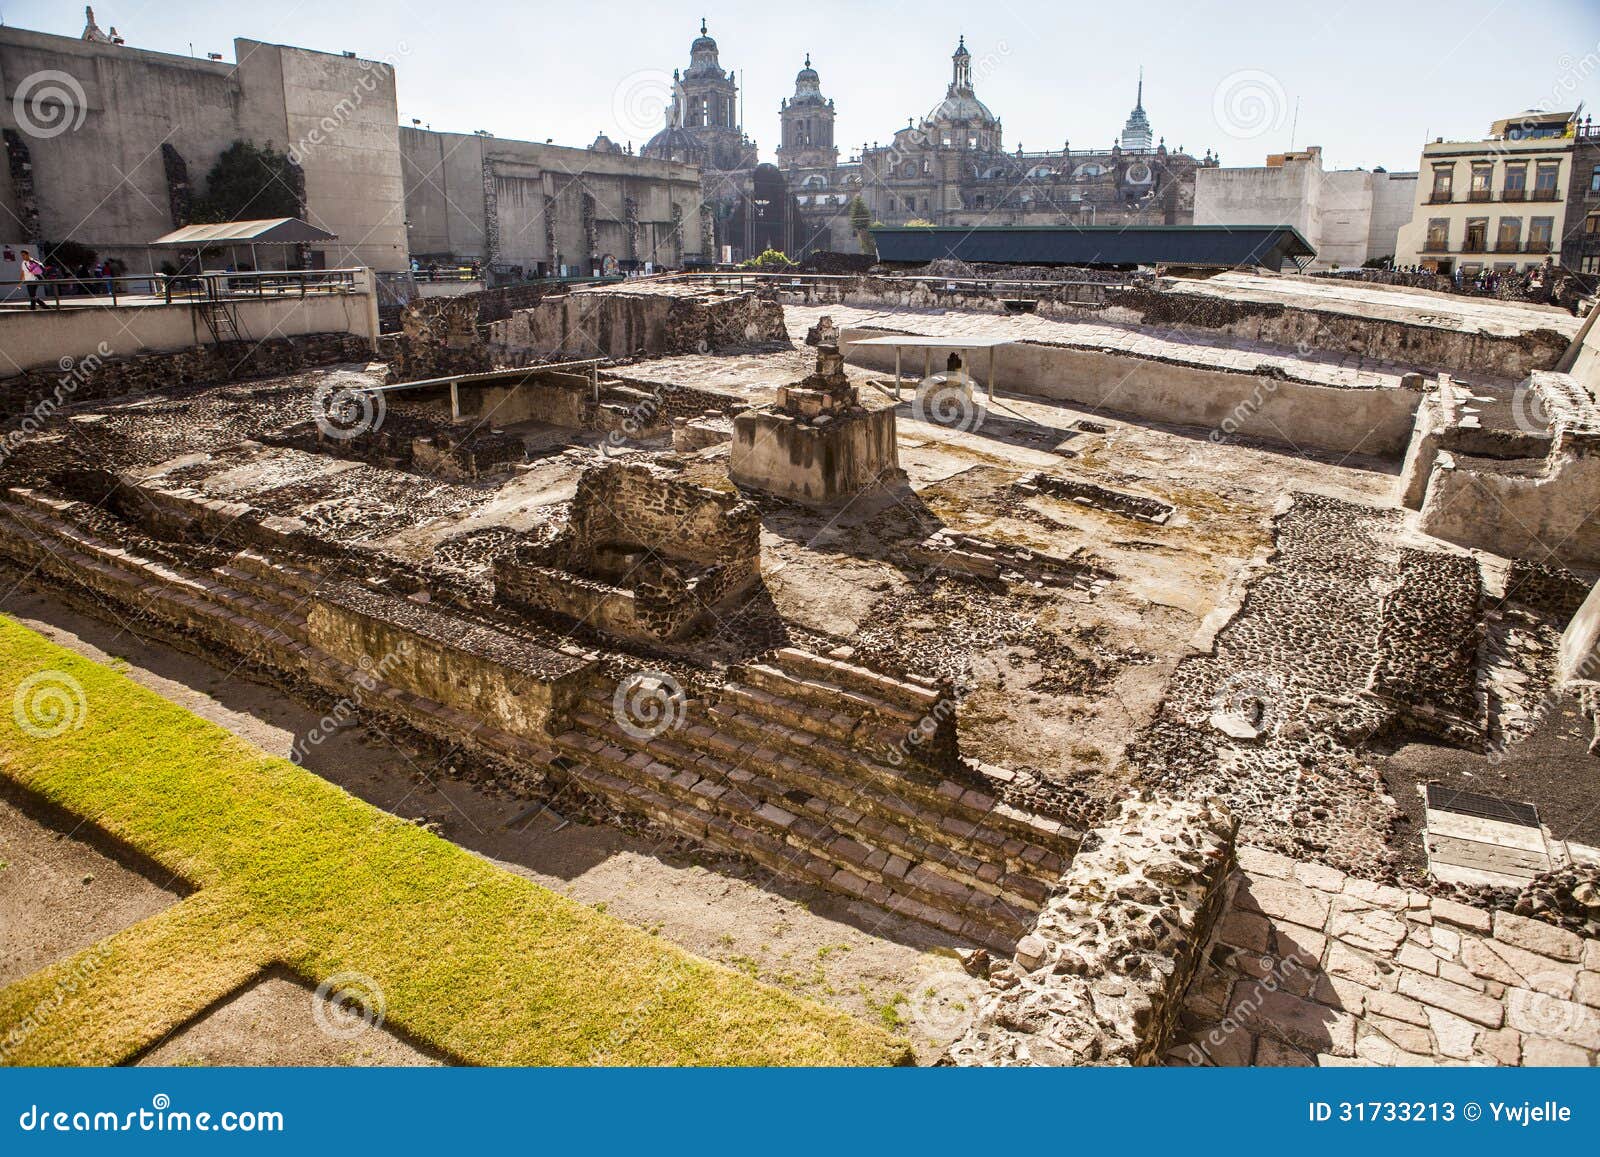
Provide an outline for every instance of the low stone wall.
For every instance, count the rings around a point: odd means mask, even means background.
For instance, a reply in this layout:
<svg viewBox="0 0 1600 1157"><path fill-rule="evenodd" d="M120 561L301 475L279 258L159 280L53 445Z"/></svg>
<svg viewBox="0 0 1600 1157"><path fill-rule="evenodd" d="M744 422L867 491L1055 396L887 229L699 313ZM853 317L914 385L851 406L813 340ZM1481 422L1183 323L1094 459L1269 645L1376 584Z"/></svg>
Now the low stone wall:
<svg viewBox="0 0 1600 1157"><path fill-rule="evenodd" d="M352 667L383 670L386 682L445 706L494 723L500 730L531 739L563 728L591 662L406 599L387 596L350 582L321 586L306 618L310 643Z"/></svg>
<svg viewBox="0 0 1600 1157"><path fill-rule="evenodd" d="M1246 340L1308 350L1342 351L1381 361L1474 375L1490 374L1517 379L1534 370L1553 368L1569 346L1569 340L1553 329L1542 329L1511 338L1373 316L1360 316L1278 303L1238 300L1203 293L1185 292L1180 284L1174 287L1120 286L1109 293L1106 310L1097 319L1164 329L1208 330Z"/></svg>
<svg viewBox="0 0 1600 1157"><path fill-rule="evenodd" d="M1421 393L1413 389L1344 387L1293 380L1284 376L1139 357L1116 350L1021 341L995 349L996 376L1004 389L1150 420L1210 429L1218 439L1238 437L1335 452L1399 458L1408 446ZM882 372L894 371L894 349L849 344L864 338L884 336L893 331L859 328L844 331L840 340L851 363Z"/></svg>
<svg viewBox="0 0 1600 1157"><path fill-rule="evenodd" d="M1160 1062L1177 1023L1186 989L1197 968L1221 904L1231 868L1237 824L1219 801L1195 802L1142 798L1127 801L1108 825L1092 830L1030 933L1018 943L1014 961L994 966L973 1027L948 1049L943 1063L959 1065L1146 1065Z"/></svg>
<svg viewBox="0 0 1600 1157"><path fill-rule="evenodd" d="M381 338L380 351L390 362L390 382L417 381L458 374L486 371L493 366L488 349L478 333L479 307L477 294L458 297L419 299L407 305L400 315L400 334Z"/></svg>
<svg viewBox="0 0 1600 1157"><path fill-rule="evenodd" d="M199 346L168 353L147 353L125 358L89 355L59 367L32 370L0 380L0 415L18 419L44 408L51 413L67 404L194 385L283 375L314 367L372 359L370 343L356 334L326 333L295 337L270 338L260 342L236 342Z"/></svg>
<svg viewBox="0 0 1600 1157"><path fill-rule="evenodd" d="M697 353L770 343L788 344L781 306L750 293L711 295L672 286L661 286L652 291L641 288L625 290L597 289L577 291L544 301L490 326L490 342L496 357L512 365L527 357L559 353L575 357L621 358Z"/></svg>

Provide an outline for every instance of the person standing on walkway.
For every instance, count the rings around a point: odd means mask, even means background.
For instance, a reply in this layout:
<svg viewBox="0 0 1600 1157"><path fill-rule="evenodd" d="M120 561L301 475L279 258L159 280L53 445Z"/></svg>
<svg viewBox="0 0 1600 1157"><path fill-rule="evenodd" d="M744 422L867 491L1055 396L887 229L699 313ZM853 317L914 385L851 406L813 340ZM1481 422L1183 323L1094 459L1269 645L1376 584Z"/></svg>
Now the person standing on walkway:
<svg viewBox="0 0 1600 1157"><path fill-rule="evenodd" d="M44 267L34 259L29 251L23 250L20 255L21 279L28 294L30 310L39 309L42 304L40 294L42 287L39 283L44 274Z"/></svg>

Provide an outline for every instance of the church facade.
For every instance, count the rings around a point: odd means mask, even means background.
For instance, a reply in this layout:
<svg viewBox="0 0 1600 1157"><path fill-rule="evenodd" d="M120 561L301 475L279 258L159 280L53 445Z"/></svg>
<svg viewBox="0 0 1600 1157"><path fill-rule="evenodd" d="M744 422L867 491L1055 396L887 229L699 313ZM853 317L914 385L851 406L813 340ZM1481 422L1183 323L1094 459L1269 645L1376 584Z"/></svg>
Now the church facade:
<svg viewBox="0 0 1600 1157"><path fill-rule="evenodd" d="M702 23L687 72L675 73L676 95L664 128L640 151L645 156L700 164L709 207L708 222L719 252L737 260L752 254L745 244L748 227L735 232L735 223L781 216L763 235L788 238L791 258L819 250L859 252L848 209L860 195L873 223L890 225L924 221L936 225L1144 225L1193 223L1196 170L1219 163L1209 151L1197 158L1155 136L1142 102L1142 80L1119 139L1105 148L1074 148L1065 140L1059 150L1006 150L1002 121L977 97L972 56L962 37L951 59L951 79L942 98L923 118L912 118L885 144L862 145L856 156L842 161L835 137L835 110L808 55L779 111L781 133L776 167L789 194L776 203L770 194L756 198L755 180L758 150L738 123L733 76L720 67L717 45ZM762 173L764 192L773 188L772 173Z"/></svg>

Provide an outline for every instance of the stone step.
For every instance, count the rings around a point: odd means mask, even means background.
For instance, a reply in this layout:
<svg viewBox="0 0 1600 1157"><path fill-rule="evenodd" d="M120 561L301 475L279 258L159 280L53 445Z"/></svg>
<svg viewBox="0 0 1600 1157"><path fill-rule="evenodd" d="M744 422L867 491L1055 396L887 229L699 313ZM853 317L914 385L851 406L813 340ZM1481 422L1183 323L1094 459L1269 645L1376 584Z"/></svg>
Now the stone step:
<svg viewBox="0 0 1600 1157"><path fill-rule="evenodd" d="M807 807L804 793L784 793L782 786L755 771L708 759L657 736L641 747L608 721L579 715L574 730L555 737L556 744L631 784L697 810L720 815L739 829L765 833L788 853L773 868L788 877L801 852L815 875L818 862L832 866L825 885L888 906L895 894L921 907L909 913L924 921L984 943L1013 942L1031 920L1033 908L1020 908L953 878L926 863L917 863L839 832L819 810ZM673 827L702 835L703 816L685 816L676 808L665 819ZM618 805L632 810L631 794ZM734 844L729 850L745 853L751 850Z"/></svg>
<svg viewBox="0 0 1600 1157"><path fill-rule="evenodd" d="M694 737L683 729L640 743L594 716L580 713L573 722L617 745L648 754L653 759L674 766L725 775L767 801L835 825L909 861L932 861L964 884L1022 908L1038 907L1067 866L1062 858L1051 853L1024 860L1025 851L1008 859L999 841L981 839L972 826L943 825L944 816L919 811L906 800L871 799L843 779L788 756L766 759L746 750L727 756L708 753L694 746ZM934 836L917 832L919 826Z"/></svg>
<svg viewBox="0 0 1600 1157"><path fill-rule="evenodd" d="M827 738L771 720L751 715L723 702L711 705L701 731L687 728L692 743L710 744L712 750L750 744L794 757L845 777L862 794L924 802L950 815L953 821L974 825L999 845L1009 838L1048 851L1069 863L1081 834L1053 820L1025 813L999 802L997 797L949 780L923 782Z"/></svg>
<svg viewBox="0 0 1600 1157"><path fill-rule="evenodd" d="M312 592L321 586L325 580L325 576L313 569L271 558L254 550L247 548L238 552L230 561L230 565L247 574L251 574L261 579L266 579L303 594Z"/></svg>
<svg viewBox="0 0 1600 1157"><path fill-rule="evenodd" d="M792 674L821 683L828 683L893 703L912 712L914 719L933 709L942 697L939 688L920 682L896 679L857 665L819 655L798 648L786 647L775 651L773 661L776 666Z"/></svg>
<svg viewBox="0 0 1600 1157"><path fill-rule="evenodd" d="M917 724L927 713L882 697L818 678L804 676L764 663L749 663L736 668L733 673L740 682L774 695L822 709L834 723L853 724L868 714L899 721L903 729Z"/></svg>

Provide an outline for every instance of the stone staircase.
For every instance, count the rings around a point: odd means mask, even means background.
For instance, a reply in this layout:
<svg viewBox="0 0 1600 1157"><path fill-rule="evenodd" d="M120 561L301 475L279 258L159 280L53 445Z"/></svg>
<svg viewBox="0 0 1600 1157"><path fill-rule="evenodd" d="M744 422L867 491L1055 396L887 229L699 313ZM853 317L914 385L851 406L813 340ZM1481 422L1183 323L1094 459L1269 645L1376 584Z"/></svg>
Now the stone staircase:
<svg viewBox="0 0 1600 1157"><path fill-rule="evenodd" d="M569 727L545 743L387 682L383 671L351 665L315 645L307 619L330 575L245 548L211 571L185 570L100 537L83 503L16 487L0 494L0 553L94 611L214 657L232 656L375 714L477 751L510 770L510 785L534 788L545 779L574 784L626 812L644 814L708 846L749 857L779 876L854 896L1004 953L1027 931L1076 850L1081 832L1003 803L1003 771L975 769L959 761L948 693L793 648L735 669L714 699L690 701L679 727L642 740L623 728L613 713L611 686L591 686L572 707Z"/></svg>
<svg viewBox="0 0 1600 1157"><path fill-rule="evenodd" d="M966 768L956 777L938 775L926 759L892 767L874 754L898 750L905 733L941 701L938 691L804 652L785 648L770 661L740 667L714 701L688 702L680 727L642 738L616 719L610 695L596 689L578 705L571 730L554 738L573 777L624 808L640 810L711 845L750 856L776 873L864 899L1005 953L1030 925L1076 849L1079 832L999 802L999 785Z"/></svg>

